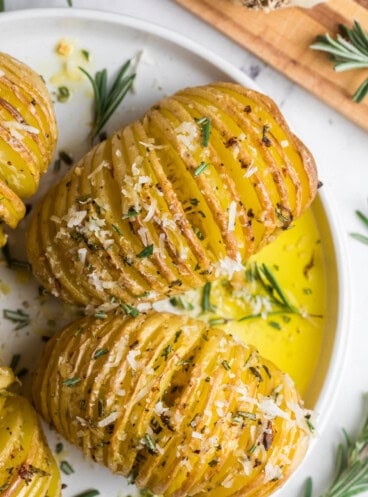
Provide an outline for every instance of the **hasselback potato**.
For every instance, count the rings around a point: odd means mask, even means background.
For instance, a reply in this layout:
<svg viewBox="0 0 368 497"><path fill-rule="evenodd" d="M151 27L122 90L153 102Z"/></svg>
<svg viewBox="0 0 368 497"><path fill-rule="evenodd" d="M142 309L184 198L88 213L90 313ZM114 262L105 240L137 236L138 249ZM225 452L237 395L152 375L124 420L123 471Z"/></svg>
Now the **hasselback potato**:
<svg viewBox="0 0 368 497"><path fill-rule="evenodd" d="M0 52L0 221L14 229L25 214L25 206L22 200L34 194L37 189L40 177L46 170L52 158L56 144L57 136L56 120L51 100L46 87L41 77L28 66L6 54ZM6 236L0 223L0 246L6 244Z"/></svg>
<svg viewBox="0 0 368 497"><path fill-rule="evenodd" d="M61 487L59 471L44 437L35 411L26 399L7 390L10 385L16 380L10 368L0 367L0 493L2 497L60 497Z"/></svg>
<svg viewBox="0 0 368 497"><path fill-rule="evenodd" d="M33 393L35 405L48 423L95 461L102 462L113 471L129 477L140 487L146 487L155 493L178 497L205 495L209 497L246 496L265 496L283 483L304 455L309 440L308 413L304 411L292 380L272 363L261 357L253 347L245 345L221 330L208 327L204 322L177 315L153 312L134 318L110 314L105 320L87 316L71 324L49 341L34 378Z"/></svg>
<svg viewBox="0 0 368 497"><path fill-rule="evenodd" d="M154 300L198 287L223 274L229 276L242 269L242 263L284 229L309 206L316 193L317 177L313 158L303 144L292 134L275 104L267 97L234 83L214 83L203 87L187 88L153 106L142 119L126 127L95 147L50 191L34 211L28 234L27 250L34 273L49 291L67 301L83 304L98 304L111 301L132 304L146 300Z"/></svg>

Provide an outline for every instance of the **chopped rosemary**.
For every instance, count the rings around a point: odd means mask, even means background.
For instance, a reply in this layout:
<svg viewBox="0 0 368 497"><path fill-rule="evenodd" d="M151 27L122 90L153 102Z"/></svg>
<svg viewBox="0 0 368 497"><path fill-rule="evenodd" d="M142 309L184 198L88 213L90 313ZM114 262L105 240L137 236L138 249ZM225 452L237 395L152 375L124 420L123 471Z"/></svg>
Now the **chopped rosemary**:
<svg viewBox="0 0 368 497"><path fill-rule="evenodd" d="M289 322L290 318L285 314L292 314L302 316L306 315L291 303L285 292L282 288L274 274L266 264L251 263L246 269L245 275L246 279L249 283L256 282L261 285L261 287L267 296L272 307L272 309L264 312L265 313L260 312L253 314L247 314L238 319L239 322L249 320L260 318L265 318L273 316L281 316L284 322ZM271 320L267 323L276 329L281 329L280 324L276 321ZM322 318L323 316L319 314L305 314L309 317Z"/></svg>
<svg viewBox="0 0 368 497"><path fill-rule="evenodd" d="M30 318L29 314L25 313L22 309L18 309L15 311L7 309L3 309L3 317L8 320L12 322L17 324L15 328L13 329L17 330L21 329L29 325L30 323Z"/></svg>
<svg viewBox="0 0 368 497"><path fill-rule="evenodd" d="M74 473L75 472L73 468L70 464L70 463L64 460L60 462L60 468L63 473L67 475L70 475Z"/></svg>
<svg viewBox="0 0 368 497"><path fill-rule="evenodd" d="M202 137L202 141L201 143L203 147L207 147L208 146L211 132L211 122L210 118L206 117L202 117L198 119L196 119L196 122L200 125Z"/></svg>
<svg viewBox="0 0 368 497"><path fill-rule="evenodd" d="M55 449L55 453L58 454L60 454L63 450L64 446L63 448L63 443L59 442L56 445Z"/></svg>
<svg viewBox="0 0 368 497"><path fill-rule="evenodd" d="M7 244L3 247L2 248L2 252L8 268L13 269L20 269L28 271L31 271L31 265L27 262L18 260L12 257L9 246L9 244Z"/></svg>
<svg viewBox="0 0 368 497"><path fill-rule="evenodd" d="M338 446L336 456L336 475L331 485L326 492L324 492L320 497L351 497L354 495L368 491L368 415L367 415L362 429L354 441L349 437L347 433L343 430L345 441ZM308 478L304 491L304 497L312 497L313 487L311 478Z"/></svg>
<svg viewBox="0 0 368 497"><path fill-rule="evenodd" d="M165 361L167 360L169 355L172 351L173 347L172 348L172 344L168 344L164 349L161 355L163 358L164 356Z"/></svg>
<svg viewBox="0 0 368 497"><path fill-rule="evenodd" d="M112 84L109 89L107 84L108 74L106 69L96 72L94 77L81 67L80 70L86 75L92 86L94 94L94 113L93 124L91 132L92 141L98 136L102 129L111 117L132 86L135 78L135 73L126 75L132 61L128 60L122 66L119 70Z"/></svg>
<svg viewBox="0 0 368 497"><path fill-rule="evenodd" d="M64 103L69 100L70 96L70 91L68 87L64 86L60 86L59 88L58 86L58 91L57 98L58 102L63 103Z"/></svg>
<svg viewBox="0 0 368 497"><path fill-rule="evenodd" d="M110 349L104 348L96 350L96 351L93 356L93 359L96 359L104 355L108 354L109 350Z"/></svg>
<svg viewBox="0 0 368 497"><path fill-rule="evenodd" d="M94 316L99 319L106 319L107 317L107 315L105 311L100 310L100 311L95 312Z"/></svg>
<svg viewBox="0 0 368 497"><path fill-rule="evenodd" d="M90 52L85 49L81 49L81 53L87 62L91 61L90 60Z"/></svg>
<svg viewBox="0 0 368 497"><path fill-rule="evenodd" d="M230 371L231 369L230 365L229 364L226 360L223 360L222 363L221 363L225 370Z"/></svg>
<svg viewBox="0 0 368 497"><path fill-rule="evenodd" d="M117 225L113 224L111 224L112 229L121 236L125 236L124 235L122 231Z"/></svg>
<svg viewBox="0 0 368 497"><path fill-rule="evenodd" d="M354 21L353 27L349 28L343 24L338 25L339 31L335 39L328 34L318 36L316 42L311 45L310 48L326 52L330 55L335 64L334 67L335 71L340 72L348 70L368 68L368 35L363 29L358 21ZM352 97L353 101L359 103L368 95L368 79L365 79L356 91Z"/></svg>
<svg viewBox="0 0 368 497"><path fill-rule="evenodd" d="M203 161L201 161L199 165L194 171L194 176L198 176L204 172L207 168L209 165L210 164Z"/></svg>
<svg viewBox="0 0 368 497"><path fill-rule="evenodd" d="M58 155L60 160L66 164L68 166L69 166L73 165L74 161L71 155L67 152L63 150L61 150Z"/></svg>
<svg viewBox="0 0 368 497"><path fill-rule="evenodd" d="M139 312L137 308L132 306L128 304L120 303L120 306L125 313L133 317L137 317L139 314Z"/></svg>
<svg viewBox="0 0 368 497"><path fill-rule="evenodd" d="M76 377L69 378L62 381L62 384L66 386L71 387L76 385L81 382L81 378L76 376Z"/></svg>
<svg viewBox="0 0 368 497"><path fill-rule="evenodd" d="M146 433L143 438L142 441L142 442L147 448L151 453L157 453L157 449L156 445L154 441L150 435Z"/></svg>
<svg viewBox="0 0 368 497"><path fill-rule="evenodd" d="M99 495L100 495L100 493L99 491L95 489L91 489L91 490L86 491L75 496L76 497L95 497Z"/></svg>
<svg viewBox="0 0 368 497"><path fill-rule="evenodd" d="M145 258L150 256L153 254L154 248L153 244L151 244L147 246L138 254L137 255L138 258Z"/></svg>
<svg viewBox="0 0 368 497"><path fill-rule="evenodd" d="M204 286L202 294L202 298L201 303L203 313L204 312L214 312L216 308L211 304L210 300L211 288L212 286L210 282L207 282Z"/></svg>
<svg viewBox="0 0 368 497"><path fill-rule="evenodd" d="M360 242L368 245L368 236L358 233L350 233L350 236ZM355 212L358 217L367 228L368 228L368 219L361 211L357 210Z"/></svg>

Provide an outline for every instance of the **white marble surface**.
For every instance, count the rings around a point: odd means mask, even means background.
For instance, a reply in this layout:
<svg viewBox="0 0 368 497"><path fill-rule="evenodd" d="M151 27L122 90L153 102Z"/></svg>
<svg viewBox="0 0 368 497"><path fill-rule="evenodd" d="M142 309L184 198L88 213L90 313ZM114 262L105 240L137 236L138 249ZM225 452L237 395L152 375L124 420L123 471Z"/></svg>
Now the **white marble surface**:
<svg viewBox="0 0 368 497"><path fill-rule="evenodd" d="M313 152L317 161L320 177L332 194L336 209L336 214L346 238L351 286L352 314L348 331L350 337L345 366L328 423L295 479L289 483L287 495L302 496L301 488L306 477L311 475L315 481L315 496L319 495L332 477L334 450L341 437L341 426L353 433L362 417L362 393L368 390L368 369L367 365L368 341L368 247L351 239L347 234L352 231L365 232L354 213L357 208L368 213L368 140L367 134L331 109L213 29L177 5L171 0L73 0L74 7L96 9L121 13L148 20L175 30L203 44L232 63L246 73L253 76L262 89L276 100L287 117L292 120L299 134ZM5 0L7 10L47 7L66 7L66 0Z"/></svg>

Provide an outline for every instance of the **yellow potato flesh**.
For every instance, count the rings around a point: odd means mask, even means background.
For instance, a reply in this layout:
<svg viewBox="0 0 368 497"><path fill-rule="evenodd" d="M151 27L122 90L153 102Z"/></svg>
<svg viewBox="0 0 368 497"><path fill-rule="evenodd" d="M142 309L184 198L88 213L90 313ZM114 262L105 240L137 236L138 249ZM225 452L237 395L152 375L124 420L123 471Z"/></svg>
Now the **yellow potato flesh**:
<svg viewBox="0 0 368 497"><path fill-rule="evenodd" d="M5 389L15 380L10 368L0 367L0 492L2 497L59 497L61 493L61 487L59 471L45 440L36 414L34 410L26 399Z"/></svg>
<svg viewBox="0 0 368 497"><path fill-rule="evenodd" d="M37 189L40 177L46 170L52 158L56 144L57 136L56 122L51 100L45 85L39 75L27 66L6 54L0 52L0 219L14 229L25 214L25 207L22 200L34 194ZM6 238L0 225L0 245L4 245Z"/></svg>
<svg viewBox="0 0 368 497"><path fill-rule="evenodd" d="M265 96L232 83L215 83L202 87L185 89L153 106L140 121L134 122L94 148L46 196L34 211L28 234L27 249L34 273L48 290L67 301L95 305L113 301L134 304L141 301L152 301L201 286L221 275L232 276L249 257L271 241L310 205L317 190L317 177L313 158L301 142L292 134L274 103ZM203 119L211 123L207 141Z"/></svg>
<svg viewBox="0 0 368 497"><path fill-rule="evenodd" d="M207 327L205 323L177 315L150 313L133 319L112 315L104 319L87 317L73 323L49 341L34 378L33 395L36 407L48 423L95 461L103 463L113 471L132 478L137 484L165 497L204 496L216 497L268 495L284 482L302 458L307 448L310 432L299 396L291 379L268 360L263 359L253 347L244 345L223 331Z"/></svg>

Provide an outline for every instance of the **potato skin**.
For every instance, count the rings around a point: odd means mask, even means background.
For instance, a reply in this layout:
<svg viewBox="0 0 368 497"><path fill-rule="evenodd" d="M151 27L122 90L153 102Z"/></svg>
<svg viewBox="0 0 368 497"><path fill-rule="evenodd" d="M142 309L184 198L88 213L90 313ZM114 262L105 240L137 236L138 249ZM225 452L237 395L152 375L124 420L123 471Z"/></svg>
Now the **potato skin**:
<svg viewBox="0 0 368 497"><path fill-rule="evenodd" d="M154 493L177 497L194 496L226 497L231 496L266 496L284 482L302 458L307 448L310 433L299 396L291 379L268 360L262 358L254 348L243 344L221 330L208 327L205 323L182 316L153 312L134 318L110 315L105 319L86 317L71 324L49 341L34 377L33 396L36 407L48 423L95 461L103 463L113 471L131 478L140 487L147 487Z"/></svg>
<svg viewBox="0 0 368 497"><path fill-rule="evenodd" d="M57 497L61 496L61 486L59 470L51 453L41 429L36 413L27 400L6 390L16 379L9 368L0 367L0 493L2 497Z"/></svg>
<svg viewBox="0 0 368 497"><path fill-rule="evenodd" d="M313 158L308 150L291 132L277 107L268 97L233 83L214 83L206 86L185 89L153 106L140 121L134 122L91 150L45 197L33 212L27 239L27 252L35 275L49 291L67 301L84 305L91 304L97 305L111 301L131 304L155 300L201 286L221 275L232 276L250 256L270 242L311 204L317 189L317 175Z"/></svg>
<svg viewBox="0 0 368 497"><path fill-rule="evenodd" d="M0 220L14 229L24 216L26 210L22 199L28 198L36 192L40 177L46 170L53 156L57 139L57 133L56 118L48 91L41 77L27 65L4 53L0 53L0 199ZM5 245L6 237L0 225L0 245Z"/></svg>

